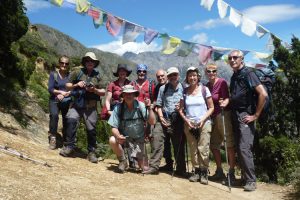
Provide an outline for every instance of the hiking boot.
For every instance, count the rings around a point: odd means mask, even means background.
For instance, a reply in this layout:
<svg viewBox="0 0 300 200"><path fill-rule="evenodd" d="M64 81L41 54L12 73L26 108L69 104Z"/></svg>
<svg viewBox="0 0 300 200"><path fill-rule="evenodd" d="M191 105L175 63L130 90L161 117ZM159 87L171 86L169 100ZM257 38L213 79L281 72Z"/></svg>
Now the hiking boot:
<svg viewBox="0 0 300 200"><path fill-rule="evenodd" d="M184 171L180 170L176 170L175 172L174 170L174 174L178 177L187 178L187 173Z"/></svg>
<svg viewBox="0 0 300 200"><path fill-rule="evenodd" d="M52 135L50 136L49 137L49 149L53 150L56 149L56 137Z"/></svg>
<svg viewBox="0 0 300 200"><path fill-rule="evenodd" d="M208 173L207 169L202 169L200 173L200 183L206 185L208 184Z"/></svg>
<svg viewBox="0 0 300 200"><path fill-rule="evenodd" d="M149 174L156 175L160 172L158 170L152 167L149 168L149 169L142 172L144 174Z"/></svg>
<svg viewBox="0 0 300 200"><path fill-rule="evenodd" d="M223 181L227 178L226 177L224 173L222 168L218 169L215 171L215 174L209 177L209 180L214 181Z"/></svg>
<svg viewBox="0 0 300 200"><path fill-rule="evenodd" d="M68 146L64 146L60 151L59 154L62 156L66 157L70 157L74 150L74 149Z"/></svg>
<svg viewBox="0 0 300 200"><path fill-rule="evenodd" d="M230 181L230 186L238 186L237 181L235 175L235 170L231 169L229 169L229 172L225 178L222 183L224 185L229 186L229 179Z"/></svg>
<svg viewBox="0 0 300 200"><path fill-rule="evenodd" d="M92 162L93 163L98 163L98 158L96 156L95 152L92 151L88 153L87 157L88 161Z"/></svg>
<svg viewBox="0 0 300 200"><path fill-rule="evenodd" d="M244 187L244 191L250 191L248 192L255 191L256 187L256 182L246 182L246 185Z"/></svg>
<svg viewBox="0 0 300 200"><path fill-rule="evenodd" d="M159 171L170 172L174 171L173 170L173 165L171 164L167 164L159 168Z"/></svg>
<svg viewBox="0 0 300 200"><path fill-rule="evenodd" d="M119 173L124 173L125 169L127 169L128 165L127 160L125 159L121 161L119 161L118 170Z"/></svg>
<svg viewBox="0 0 300 200"><path fill-rule="evenodd" d="M200 170L199 169L195 169L195 171L193 171L191 176L189 177L189 181L192 182L198 182L200 179L200 174L199 176L200 172L199 174Z"/></svg>

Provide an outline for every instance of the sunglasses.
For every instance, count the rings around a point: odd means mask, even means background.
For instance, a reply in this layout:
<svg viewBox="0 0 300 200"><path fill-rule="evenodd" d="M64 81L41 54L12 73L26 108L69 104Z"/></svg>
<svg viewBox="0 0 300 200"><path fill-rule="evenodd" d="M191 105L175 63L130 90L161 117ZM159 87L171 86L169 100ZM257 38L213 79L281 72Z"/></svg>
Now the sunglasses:
<svg viewBox="0 0 300 200"><path fill-rule="evenodd" d="M207 73L216 73L218 71L216 70L206 70Z"/></svg>
<svg viewBox="0 0 300 200"><path fill-rule="evenodd" d="M64 62L60 61L59 63L63 65L69 66L68 65L70 64L68 62Z"/></svg>
<svg viewBox="0 0 300 200"><path fill-rule="evenodd" d="M145 70L138 70L137 73L147 73L147 71Z"/></svg>
<svg viewBox="0 0 300 200"><path fill-rule="evenodd" d="M240 56L228 56L228 60L232 60L233 58L233 60L237 60Z"/></svg>

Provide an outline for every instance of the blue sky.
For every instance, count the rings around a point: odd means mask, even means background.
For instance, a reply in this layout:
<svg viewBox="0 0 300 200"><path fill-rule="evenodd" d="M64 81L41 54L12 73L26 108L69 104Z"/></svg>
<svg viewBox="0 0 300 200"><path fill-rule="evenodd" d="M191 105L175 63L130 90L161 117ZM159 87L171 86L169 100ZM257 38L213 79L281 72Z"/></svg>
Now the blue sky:
<svg viewBox="0 0 300 200"><path fill-rule="evenodd" d="M268 34L260 39L254 35L250 37L241 32L240 27L234 27L228 19L229 13L228 9L225 20L219 17L216 0L210 12L200 5L200 0L96 0L88 0L95 6L123 19L157 31L163 33L188 41L221 47L233 48L268 53L266 46L268 39ZM87 47L96 47L102 50L116 53L120 55L127 51L131 51L137 53L145 51L157 51L161 50L161 39L156 39L149 45L145 44L141 35L136 43L132 42L122 45L122 34L116 37L110 35L104 26L97 29L94 28L93 22L91 16L77 14L74 9L54 6L49 1L43 0L23 0L27 9L27 15L31 23L38 23L50 26L74 38ZM300 36L300 0L224 0L231 7L241 12L251 19L258 23L284 41L290 42L293 33L298 39Z"/></svg>

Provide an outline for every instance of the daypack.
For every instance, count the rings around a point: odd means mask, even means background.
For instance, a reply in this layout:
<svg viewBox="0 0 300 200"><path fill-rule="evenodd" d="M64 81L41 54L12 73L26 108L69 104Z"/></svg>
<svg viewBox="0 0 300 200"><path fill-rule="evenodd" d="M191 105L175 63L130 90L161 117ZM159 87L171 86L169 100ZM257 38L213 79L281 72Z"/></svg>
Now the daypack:
<svg viewBox="0 0 300 200"><path fill-rule="evenodd" d="M252 71L255 73L258 78L265 89L268 95L266 99L266 101L264 107L260 116L260 120L266 120L272 113L272 92L273 86L275 82L275 75L274 71L269 68L266 67L262 68L253 68L247 67L247 68L242 71L244 72L241 72L240 76L243 80L247 86L252 92L252 96L249 97L254 110L256 108L258 97L248 78L248 74ZM231 92L233 88L233 83L231 83L230 87Z"/></svg>

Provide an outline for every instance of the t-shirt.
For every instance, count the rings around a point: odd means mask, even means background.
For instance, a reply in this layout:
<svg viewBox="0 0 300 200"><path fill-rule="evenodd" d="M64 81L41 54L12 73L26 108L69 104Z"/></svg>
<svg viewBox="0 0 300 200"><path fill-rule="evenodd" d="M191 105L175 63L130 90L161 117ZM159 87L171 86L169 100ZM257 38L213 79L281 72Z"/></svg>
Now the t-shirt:
<svg viewBox="0 0 300 200"><path fill-rule="evenodd" d="M145 81L141 86L136 83L138 82L134 81L130 84L133 85L135 89L139 91L139 96L137 98L138 101L143 102L147 97L147 99L151 99L151 102L153 102L154 98L155 89L155 85L153 81L150 82L149 80L145 80ZM150 89L149 85L151 82L151 91L148 90Z"/></svg>
<svg viewBox="0 0 300 200"><path fill-rule="evenodd" d="M211 93L213 102L214 104L214 111L212 115L212 117L214 117L221 113L221 108L219 102L219 101L221 97L224 101L227 98L229 98L229 89L226 80L222 78L218 78L217 82L213 85L209 82L207 83L207 87L208 87Z"/></svg>
<svg viewBox="0 0 300 200"><path fill-rule="evenodd" d="M185 102L184 101L185 105L186 114L187 118L196 122L199 122L203 117L207 111L206 101L205 100L203 96L201 91L203 86L201 84L198 89L198 93L195 95L187 95L186 93ZM206 86L206 99L212 96L208 88ZM183 101L183 98L182 99Z"/></svg>
<svg viewBox="0 0 300 200"><path fill-rule="evenodd" d="M250 104L254 101L250 98L254 98L253 93L253 89L257 86L261 84L261 83L254 71L246 72L249 70L245 67L243 67L243 68L235 72L234 73L231 78L231 87L230 85L231 92L230 90L231 96L231 104L230 102L231 108L239 110L248 110L252 105ZM245 79L241 78L246 75L248 74L248 80L252 88L249 88ZM253 110L250 111L253 112Z"/></svg>
<svg viewBox="0 0 300 200"><path fill-rule="evenodd" d="M115 107L112 114L108 120L108 124L115 128L119 129L120 133L123 135L128 136L135 139L138 138L144 137L144 119L147 119L149 114L146 110L145 104L141 102L135 101L134 102L134 109L131 111L129 111L126 105L127 104L124 104L123 119L120 119L120 115L121 109L122 104L121 103L116 106ZM142 113L143 117L140 116L140 112Z"/></svg>
<svg viewBox="0 0 300 200"><path fill-rule="evenodd" d="M56 98L56 94L55 96L53 92L54 90L54 89L63 91L67 91L65 86L68 81L70 73L69 75L62 79L59 75L58 72L51 72L49 77L48 84L48 91L50 94L50 99L54 100ZM54 73L57 73L57 82L54 77Z"/></svg>
<svg viewBox="0 0 300 200"><path fill-rule="evenodd" d="M122 92L122 88L119 84L119 80L118 80L111 82L108 86L107 88L107 92L111 92L112 94L112 102L120 102L120 96ZM130 84L130 82L127 78L124 83L124 85Z"/></svg>

